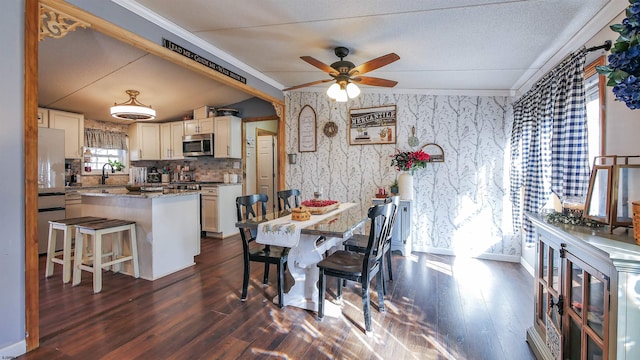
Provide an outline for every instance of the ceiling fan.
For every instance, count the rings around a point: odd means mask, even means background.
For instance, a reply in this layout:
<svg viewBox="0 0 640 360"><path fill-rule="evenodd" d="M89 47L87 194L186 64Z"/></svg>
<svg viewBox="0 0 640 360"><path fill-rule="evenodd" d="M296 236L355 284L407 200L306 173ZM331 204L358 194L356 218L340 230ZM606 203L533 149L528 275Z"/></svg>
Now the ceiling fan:
<svg viewBox="0 0 640 360"><path fill-rule="evenodd" d="M343 59L349 54L349 50L345 47L336 47L334 51L336 56L341 59L333 63L330 66L310 56L301 56L301 59L327 73L333 78L331 79L319 80L287 88L282 91L291 90L323 83L334 81L336 82L329 90L333 87L337 91L344 90L348 93L351 84L356 83L367 85L385 87L394 87L397 83L396 81L360 75L374 70L387 65L401 58L396 53L390 53L366 62L356 67L352 62ZM358 95L360 90L356 87ZM353 96L348 96L351 98L357 96L357 94Z"/></svg>

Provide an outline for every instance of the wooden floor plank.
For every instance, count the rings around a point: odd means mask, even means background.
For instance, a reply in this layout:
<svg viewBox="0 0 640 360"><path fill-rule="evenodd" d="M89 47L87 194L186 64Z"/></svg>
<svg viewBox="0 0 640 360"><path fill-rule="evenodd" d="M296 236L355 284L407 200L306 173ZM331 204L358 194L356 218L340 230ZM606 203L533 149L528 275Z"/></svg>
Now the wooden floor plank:
<svg viewBox="0 0 640 360"><path fill-rule="evenodd" d="M276 294L276 270L272 268L268 286L262 284L263 266L252 264L247 302L240 301L243 268L240 239L236 236L224 240L204 238L196 265L154 281L135 279L122 274L104 273L102 293L93 294L90 274L83 274L82 284L75 287L62 283L60 267L56 267L54 276L45 280L42 270L40 279L41 347L20 357L26 359L147 359L151 358L188 359L452 359L534 359L525 341L525 330L533 320L532 293L533 280L519 264L514 264L429 254L415 254L405 257L393 253L394 281L388 282L388 293L385 297L386 313L379 312L374 284L371 290L373 336L365 336L360 285L349 282L344 290L341 317L318 320L315 312L289 307L280 310L272 301ZM327 299L335 301L335 280L330 278ZM44 270L44 257L39 262Z"/></svg>

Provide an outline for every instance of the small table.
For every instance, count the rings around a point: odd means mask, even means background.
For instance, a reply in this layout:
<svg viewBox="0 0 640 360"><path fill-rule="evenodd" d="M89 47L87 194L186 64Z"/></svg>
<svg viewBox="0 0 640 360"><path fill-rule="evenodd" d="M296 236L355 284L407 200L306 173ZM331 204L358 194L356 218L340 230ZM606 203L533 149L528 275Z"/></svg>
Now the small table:
<svg viewBox="0 0 640 360"><path fill-rule="evenodd" d="M322 260L326 251L337 247L344 241L352 236L354 232L368 220L367 215L362 213L361 208L352 203L341 204L339 208L328 213L333 215L315 224L302 229L298 245L290 249L288 257L288 269L294 281L293 285L284 295L283 304L314 311L318 311L318 292L317 283L319 276L319 271L316 264ZM257 230L258 224L276 219L289 214L289 212L267 214L264 218L247 220L236 223L236 227ZM327 301L325 305L325 315L337 317L342 312L338 306ZM324 236L326 240L318 241L320 236ZM279 302L276 296L274 302Z"/></svg>

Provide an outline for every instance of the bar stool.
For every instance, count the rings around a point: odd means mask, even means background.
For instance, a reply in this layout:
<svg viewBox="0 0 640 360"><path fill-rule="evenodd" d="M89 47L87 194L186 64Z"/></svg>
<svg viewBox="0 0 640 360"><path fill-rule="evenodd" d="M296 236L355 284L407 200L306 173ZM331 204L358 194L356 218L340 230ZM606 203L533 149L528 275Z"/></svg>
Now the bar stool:
<svg viewBox="0 0 640 360"><path fill-rule="evenodd" d="M93 287L94 293L99 293L102 288L102 269L113 266L112 270L117 273L120 269L120 263L127 261L131 261L133 266L133 277L139 278L139 270L136 237L136 223L133 221L114 219L107 219L105 220L88 224L76 225L76 241L73 271L73 286L80 284L82 270L93 273ZM132 254L125 256L120 253L120 245L121 235L123 231L129 231L130 249ZM102 254L102 236L109 234L114 234L111 253ZM93 250L93 256L86 256L86 262L83 252L83 247L84 235L92 236L91 243ZM111 256L111 261L103 262L103 257ZM94 264L88 264L92 259ZM119 235L116 240L116 234Z"/></svg>
<svg viewBox="0 0 640 360"><path fill-rule="evenodd" d="M97 221L105 220L105 218L87 216L87 217L68 218L54 221L49 221L49 228L45 277L51 277L54 272L54 264L62 264L63 283L68 283L71 279L71 259L73 258L72 245L75 229L75 225L80 224L86 224ZM63 231L63 249L60 251L56 251L57 241L57 231ZM58 257L62 254L62 258Z"/></svg>

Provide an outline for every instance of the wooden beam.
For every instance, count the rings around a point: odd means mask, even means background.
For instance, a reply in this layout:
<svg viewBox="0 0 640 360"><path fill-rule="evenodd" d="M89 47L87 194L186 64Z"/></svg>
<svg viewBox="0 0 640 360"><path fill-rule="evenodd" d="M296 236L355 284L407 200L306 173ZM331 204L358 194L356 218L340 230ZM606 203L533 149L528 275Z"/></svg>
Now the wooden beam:
<svg viewBox="0 0 640 360"><path fill-rule="evenodd" d="M24 144L25 172L24 176L25 180L25 306L26 338L27 352L39 347L39 296L38 263L37 178L37 151L38 129L37 118L38 96L38 52L39 30L39 5L38 0L26 0L25 8L24 81L24 133L23 138Z"/></svg>
<svg viewBox="0 0 640 360"><path fill-rule="evenodd" d="M284 99L275 97L262 91L228 77L216 71L183 56L172 51L158 44L129 31L119 27L105 20L76 7L61 0L40 0L41 3L87 23L95 30L112 37L122 42L179 65L217 81L225 85L236 89L269 102L276 103L284 105Z"/></svg>

